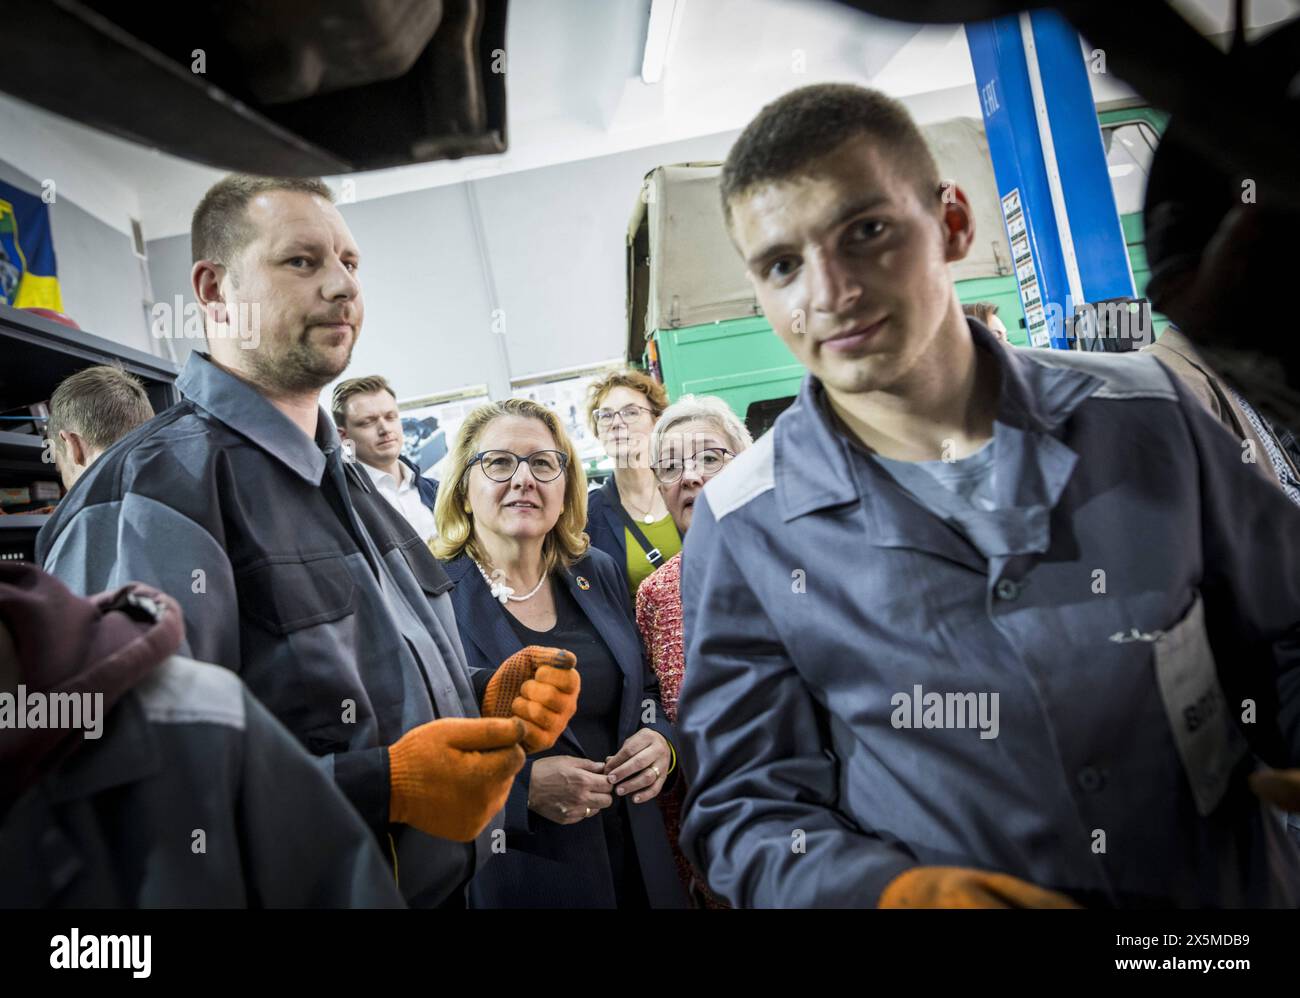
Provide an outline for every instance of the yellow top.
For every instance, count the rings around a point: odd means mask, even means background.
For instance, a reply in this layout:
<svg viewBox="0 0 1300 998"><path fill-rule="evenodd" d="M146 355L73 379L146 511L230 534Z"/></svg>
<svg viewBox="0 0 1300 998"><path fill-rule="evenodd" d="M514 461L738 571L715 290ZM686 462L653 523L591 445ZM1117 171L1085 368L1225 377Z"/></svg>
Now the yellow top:
<svg viewBox="0 0 1300 998"><path fill-rule="evenodd" d="M651 524L638 523L638 527L650 543L659 549L662 558L659 564L666 562L681 550L682 542L671 516L668 515ZM626 570L631 594L634 597L642 581L654 571L656 566L651 564L642 548L629 529L625 528L625 539L627 554Z"/></svg>

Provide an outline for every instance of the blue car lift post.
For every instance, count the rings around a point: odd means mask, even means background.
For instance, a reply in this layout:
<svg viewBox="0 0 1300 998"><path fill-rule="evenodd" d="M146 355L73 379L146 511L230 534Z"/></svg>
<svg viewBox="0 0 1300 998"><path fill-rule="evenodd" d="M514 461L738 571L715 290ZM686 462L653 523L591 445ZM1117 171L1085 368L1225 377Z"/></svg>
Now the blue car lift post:
<svg viewBox="0 0 1300 998"><path fill-rule="evenodd" d="M1031 346L1068 349L1076 312L1090 317L1089 303L1134 296L1133 281L1080 38L1069 25L1052 11L1037 11L965 25L982 111Z"/></svg>

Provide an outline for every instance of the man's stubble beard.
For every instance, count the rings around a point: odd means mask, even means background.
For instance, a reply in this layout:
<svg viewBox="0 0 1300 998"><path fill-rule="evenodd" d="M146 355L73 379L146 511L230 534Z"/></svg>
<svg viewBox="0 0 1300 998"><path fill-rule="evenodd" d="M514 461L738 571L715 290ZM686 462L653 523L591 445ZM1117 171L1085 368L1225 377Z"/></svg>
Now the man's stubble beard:
<svg viewBox="0 0 1300 998"><path fill-rule="evenodd" d="M358 335L355 331L342 363L338 364L321 355L310 343L311 326L284 352L274 356L265 351L251 351L248 359L252 379L271 396L291 395L318 392L348 368Z"/></svg>
<svg viewBox="0 0 1300 998"><path fill-rule="evenodd" d="M233 364L234 369L239 370L265 394L271 397L277 397L318 392L348 368L360 332L359 320L342 364L336 368L316 354L310 343L311 325L302 330L288 349L282 353L264 349L271 339L259 334L259 346L250 350L239 350L236 355L242 362ZM243 284L240 272L232 265L229 270L232 294L239 295ZM333 315L321 318L333 320ZM254 296L248 300L257 301L258 297Z"/></svg>

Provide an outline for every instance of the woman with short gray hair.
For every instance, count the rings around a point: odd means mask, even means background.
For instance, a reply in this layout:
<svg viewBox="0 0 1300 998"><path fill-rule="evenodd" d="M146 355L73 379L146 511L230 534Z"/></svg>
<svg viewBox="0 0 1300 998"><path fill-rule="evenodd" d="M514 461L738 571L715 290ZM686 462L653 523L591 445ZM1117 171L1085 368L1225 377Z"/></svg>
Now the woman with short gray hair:
<svg viewBox="0 0 1300 998"><path fill-rule="evenodd" d="M681 536L686 536L693 513L693 507L707 481L722 471L734 456L752 445L752 435L727 404L717 397L685 395L664 411L657 422L649 442L650 461L660 492ZM684 671L684 655L680 582L681 560L680 552L647 577L637 591L636 619L654 670L659 679L662 704L670 721L677 716L677 702ZM680 875L693 897L706 907L724 907L723 903L707 891L676 846L683 789L680 783L671 793L659 795Z"/></svg>
<svg viewBox="0 0 1300 998"><path fill-rule="evenodd" d="M680 434L686 423L698 423L708 428L727 442L729 450L736 454L748 448L753 442L750 432L725 401L715 396L699 396L688 394L680 398L666 409L659 418L652 432L649 447L652 470L659 460L666 436L670 433ZM662 494L662 480L657 476Z"/></svg>

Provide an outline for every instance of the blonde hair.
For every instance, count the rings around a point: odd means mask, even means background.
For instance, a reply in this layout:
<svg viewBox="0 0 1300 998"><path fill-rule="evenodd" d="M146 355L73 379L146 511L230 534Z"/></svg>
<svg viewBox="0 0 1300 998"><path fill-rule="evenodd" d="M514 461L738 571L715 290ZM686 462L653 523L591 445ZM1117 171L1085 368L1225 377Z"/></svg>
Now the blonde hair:
<svg viewBox="0 0 1300 998"><path fill-rule="evenodd" d="M508 416L535 419L547 427L560 451L567 455L563 511L542 545L542 573L549 574L558 567L568 569L586 553L590 542L584 531L587 518L587 489L585 473L578 453L559 419L553 411L531 400L515 398L481 405L472 411L461 426L447 464L448 474L439 490L434 512L438 535L429 543L433 554L440 559L449 560L466 553L481 565L487 566L485 553L475 537L472 515L467 511L469 460L479 449L479 443L486 429L497 419Z"/></svg>
<svg viewBox="0 0 1300 998"><path fill-rule="evenodd" d="M738 454L752 445L753 439L749 431L726 402L715 396L697 396L688 394L681 397L664 411L652 431L649 446L650 461L653 466L658 460L664 437L675 427L691 422L701 422L711 426L727 439L733 452Z"/></svg>
<svg viewBox="0 0 1300 998"><path fill-rule="evenodd" d="M644 395L654 419L658 419L668 406L668 397L665 387L659 382L645 373L632 369L627 369L612 372L589 386L586 410L588 423L593 432L598 432L594 415L607 394L616 387L627 387Z"/></svg>

